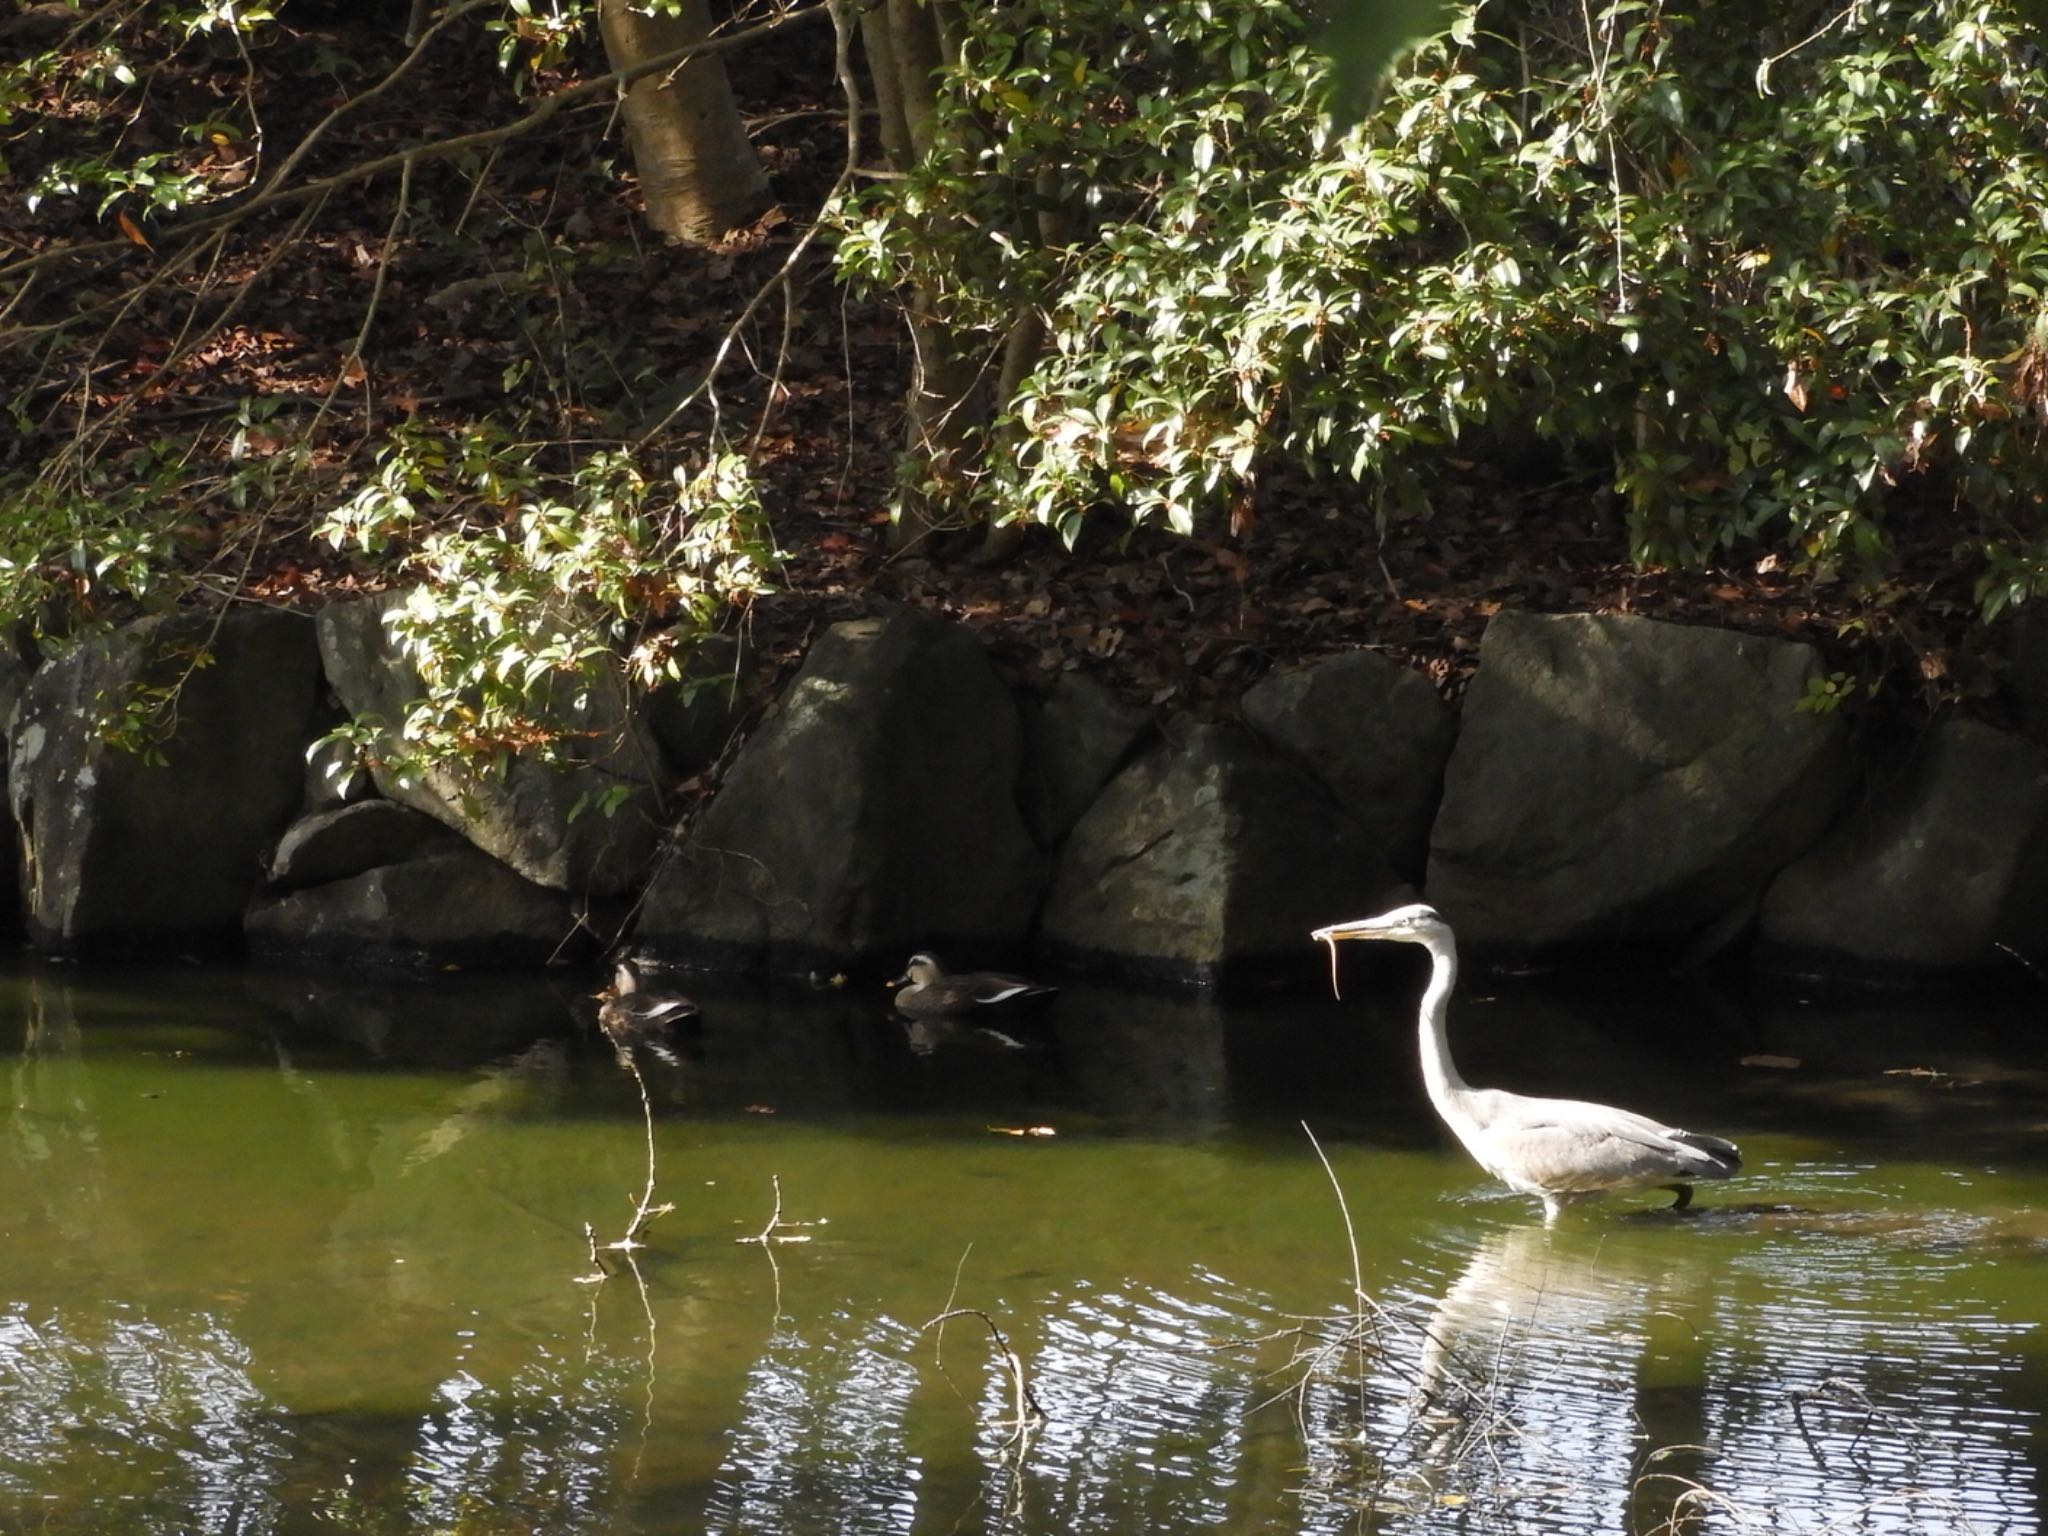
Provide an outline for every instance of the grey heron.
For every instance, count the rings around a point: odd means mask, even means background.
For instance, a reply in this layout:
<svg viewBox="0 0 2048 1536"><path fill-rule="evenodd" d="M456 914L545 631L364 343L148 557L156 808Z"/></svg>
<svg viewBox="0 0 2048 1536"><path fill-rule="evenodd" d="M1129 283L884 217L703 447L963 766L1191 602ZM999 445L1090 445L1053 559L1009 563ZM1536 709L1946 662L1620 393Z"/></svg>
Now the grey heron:
<svg viewBox="0 0 2048 1536"><path fill-rule="evenodd" d="M902 1013L913 1018L935 1018L977 1015L992 1016L1053 995L1057 988L1005 973L984 971L948 973L935 955L923 951L910 957L903 974L888 984L897 989L893 1004Z"/></svg>
<svg viewBox="0 0 2048 1536"><path fill-rule="evenodd" d="M1418 1010L1419 1049L1428 1096L1439 1115L1481 1167L1513 1189L1540 1198L1548 1225L1570 1204L1610 1192L1659 1187L1675 1192L1674 1210L1689 1205L1694 1181L1732 1177L1741 1167L1739 1148L1722 1138L1673 1127L1634 1112L1586 1101L1531 1097L1500 1090L1471 1088L1460 1077L1448 1047L1446 1017L1457 974L1457 952L1452 928L1436 910L1426 904L1409 904L1374 917L1320 927L1311 936L1330 947L1334 985L1338 942L1350 940L1382 940L1422 945L1432 957L1432 973Z"/></svg>

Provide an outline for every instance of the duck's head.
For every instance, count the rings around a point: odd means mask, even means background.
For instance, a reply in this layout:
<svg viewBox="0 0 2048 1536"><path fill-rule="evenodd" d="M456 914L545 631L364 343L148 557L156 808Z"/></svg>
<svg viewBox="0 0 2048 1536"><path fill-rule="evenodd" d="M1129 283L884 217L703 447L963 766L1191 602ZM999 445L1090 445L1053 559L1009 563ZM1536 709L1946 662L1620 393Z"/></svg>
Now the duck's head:
<svg viewBox="0 0 2048 1536"><path fill-rule="evenodd" d="M936 956L928 952L919 952L910 957L902 974L887 984L895 989L910 984L927 986L937 982L944 974L944 968Z"/></svg>

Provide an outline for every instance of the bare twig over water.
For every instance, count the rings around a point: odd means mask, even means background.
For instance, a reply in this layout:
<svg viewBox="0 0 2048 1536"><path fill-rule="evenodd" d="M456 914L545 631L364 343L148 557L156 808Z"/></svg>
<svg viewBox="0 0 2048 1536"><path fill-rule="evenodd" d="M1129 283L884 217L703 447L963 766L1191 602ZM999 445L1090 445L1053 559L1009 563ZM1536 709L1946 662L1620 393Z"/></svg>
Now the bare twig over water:
<svg viewBox="0 0 2048 1536"><path fill-rule="evenodd" d="M813 1222L797 1223L784 1221L782 1217L782 1197L778 1175L771 1175L773 1195L773 1207L768 1221L759 1232L736 1239L739 1243L753 1243L765 1245L773 1243L804 1243L813 1240L810 1234L784 1229L817 1224Z"/></svg>
<svg viewBox="0 0 2048 1536"><path fill-rule="evenodd" d="M769 1219L758 1233L740 1236L736 1241L743 1244L751 1243L760 1245L770 1264L774 1290L774 1316L776 1324L780 1323L782 1312L779 1265L775 1259L774 1245L781 1243L806 1243L811 1241L811 1234L785 1229L797 1226L818 1225L823 1222L787 1223L782 1218L782 1198L779 1175L771 1175L773 1205Z"/></svg>
<svg viewBox="0 0 2048 1536"><path fill-rule="evenodd" d="M645 1079L630 1050L618 1053L619 1065L633 1077L637 1087L643 1116L646 1157L646 1176L642 1191L634 1202L633 1214L623 1236L599 1246L592 1226L586 1222L585 1230L593 1267L592 1271L578 1278L579 1283L600 1283L613 1272L602 1256L607 1252L623 1253L630 1259L632 1252L645 1246L641 1239L648 1226L656 1219L675 1210L672 1202L655 1203L657 1183L656 1147L651 1099Z"/></svg>
<svg viewBox="0 0 2048 1536"><path fill-rule="evenodd" d="M992 1336L997 1353L1010 1377L1013 1401L1013 1418L1007 1422L1014 1428L1013 1440L1048 1417L1029 1386L1022 1360L1010 1346L998 1325L987 1313L975 1308L950 1308L921 1325L920 1332L938 1328L942 1340L944 1324L956 1318L972 1316L982 1320Z"/></svg>

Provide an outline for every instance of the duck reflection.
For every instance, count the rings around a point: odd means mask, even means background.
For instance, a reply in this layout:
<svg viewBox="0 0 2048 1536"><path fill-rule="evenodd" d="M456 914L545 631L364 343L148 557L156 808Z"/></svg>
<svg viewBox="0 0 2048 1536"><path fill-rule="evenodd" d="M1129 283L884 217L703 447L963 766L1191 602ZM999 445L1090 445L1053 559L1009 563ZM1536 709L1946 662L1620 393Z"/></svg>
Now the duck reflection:
<svg viewBox="0 0 2048 1536"><path fill-rule="evenodd" d="M942 1050L965 1049L995 1051L1020 1051L1030 1049L1032 1043L1002 1029L965 1022L951 1018L921 1018L904 1016L899 1018L909 1050L914 1056L930 1056Z"/></svg>

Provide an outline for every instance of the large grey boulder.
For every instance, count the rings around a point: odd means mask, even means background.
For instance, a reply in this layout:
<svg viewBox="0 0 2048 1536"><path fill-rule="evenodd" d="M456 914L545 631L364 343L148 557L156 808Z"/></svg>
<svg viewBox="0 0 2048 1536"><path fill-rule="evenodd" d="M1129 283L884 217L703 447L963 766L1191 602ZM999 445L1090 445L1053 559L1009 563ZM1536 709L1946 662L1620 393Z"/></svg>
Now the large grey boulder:
<svg viewBox="0 0 2048 1536"><path fill-rule="evenodd" d="M247 910L246 931L250 953L265 960L307 962L353 968L475 966L504 968L540 966L559 956L577 929L566 894L532 884L472 846L456 841L452 846L336 881L260 898Z"/></svg>
<svg viewBox="0 0 2048 1536"><path fill-rule="evenodd" d="M2007 621L2006 644L2009 665L2007 679L2022 729L2039 741L2048 742L2048 603L2037 601L2026 604Z"/></svg>
<svg viewBox="0 0 2048 1536"><path fill-rule="evenodd" d="M1775 871L1802 853L1831 821L1841 801L1848 765L1846 721L1800 708L1823 669L1817 653L1803 644L1622 616L1543 616L1502 611L1489 623L1432 834L1427 891L1467 943L1520 953L1557 944L1648 938L1679 947L1743 917Z"/></svg>
<svg viewBox="0 0 2048 1536"><path fill-rule="evenodd" d="M2015 967L2003 944L2032 961L2048 960L2048 754L2030 741L1979 722L1951 718L1935 726L1810 853L1783 871L1770 886L1761 911L1760 952L1768 968L1797 971L1952 969Z"/></svg>
<svg viewBox="0 0 2048 1536"><path fill-rule="evenodd" d="M90 638L38 669L23 689L9 736L8 798L23 840L24 916L36 945L61 952L234 938L272 846L301 798L305 750L312 735L320 676L312 622L300 616L252 610L223 616L159 616ZM132 752L108 740L109 713L153 696L150 690L174 690L164 715L170 734Z"/></svg>
<svg viewBox="0 0 2048 1536"><path fill-rule="evenodd" d="M1022 802L1030 828L1042 846L1051 847L1068 832L1135 745L1149 724L1145 711L1122 702L1105 684L1076 672L1064 672L1026 721Z"/></svg>
<svg viewBox="0 0 2048 1536"><path fill-rule="evenodd" d="M561 702L554 723L563 727L570 764L560 768L516 756L500 772L440 763L415 778L393 765L402 754L398 730L423 691L420 676L392 638L388 619L403 606L403 599L377 598L329 606L318 615L319 647L329 681L351 718L378 733L367 767L382 795L431 815L536 884L579 893L615 895L635 885L652 859L658 840L657 753L643 726L633 719L622 695L594 687Z"/></svg>
<svg viewBox="0 0 2048 1536"><path fill-rule="evenodd" d="M0 626L0 732L4 730L35 668L35 661L32 642L21 625Z"/></svg>
<svg viewBox="0 0 2048 1536"><path fill-rule="evenodd" d="M433 818L389 800L371 799L313 810L294 821L281 837L269 864L268 883L275 892L350 878L375 867L400 862L425 852L458 844L459 837Z"/></svg>
<svg viewBox="0 0 2048 1536"><path fill-rule="evenodd" d="M1358 824L1374 839L1393 868L1406 879L1421 879L1444 770L1456 737L1456 715L1428 679L1416 671L1368 651L1357 651L1299 670L1273 674L1248 691L1241 702L1244 717L1265 739L1301 757Z"/></svg>
<svg viewBox="0 0 2048 1536"><path fill-rule="evenodd" d="M1015 704L969 631L927 613L910 611L835 625L817 641L774 715L744 747L719 792L651 882L638 924L638 942L660 955L789 971L868 957L902 959L910 949L951 944L964 956L1020 947L1042 886L1042 864L1017 807L1019 721Z"/></svg>
<svg viewBox="0 0 2048 1536"><path fill-rule="evenodd" d="M1041 945L1058 959L1084 967L1105 964L1180 980L1218 980L1275 962L1298 968L1314 963L1308 932L1319 924L1368 913L1408 893L1366 833L1337 807L1305 768L1230 725L1203 725L1147 751L1109 784L1068 835L1041 920Z"/></svg>
<svg viewBox="0 0 2048 1536"><path fill-rule="evenodd" d="M710 768L722 755L747 713L749 675L757 665L750 651L737 640L720 634L703 637L687 660L682 678L650 691L645 701L643 717L668 773L676 780L686 780Z"/></svg>

